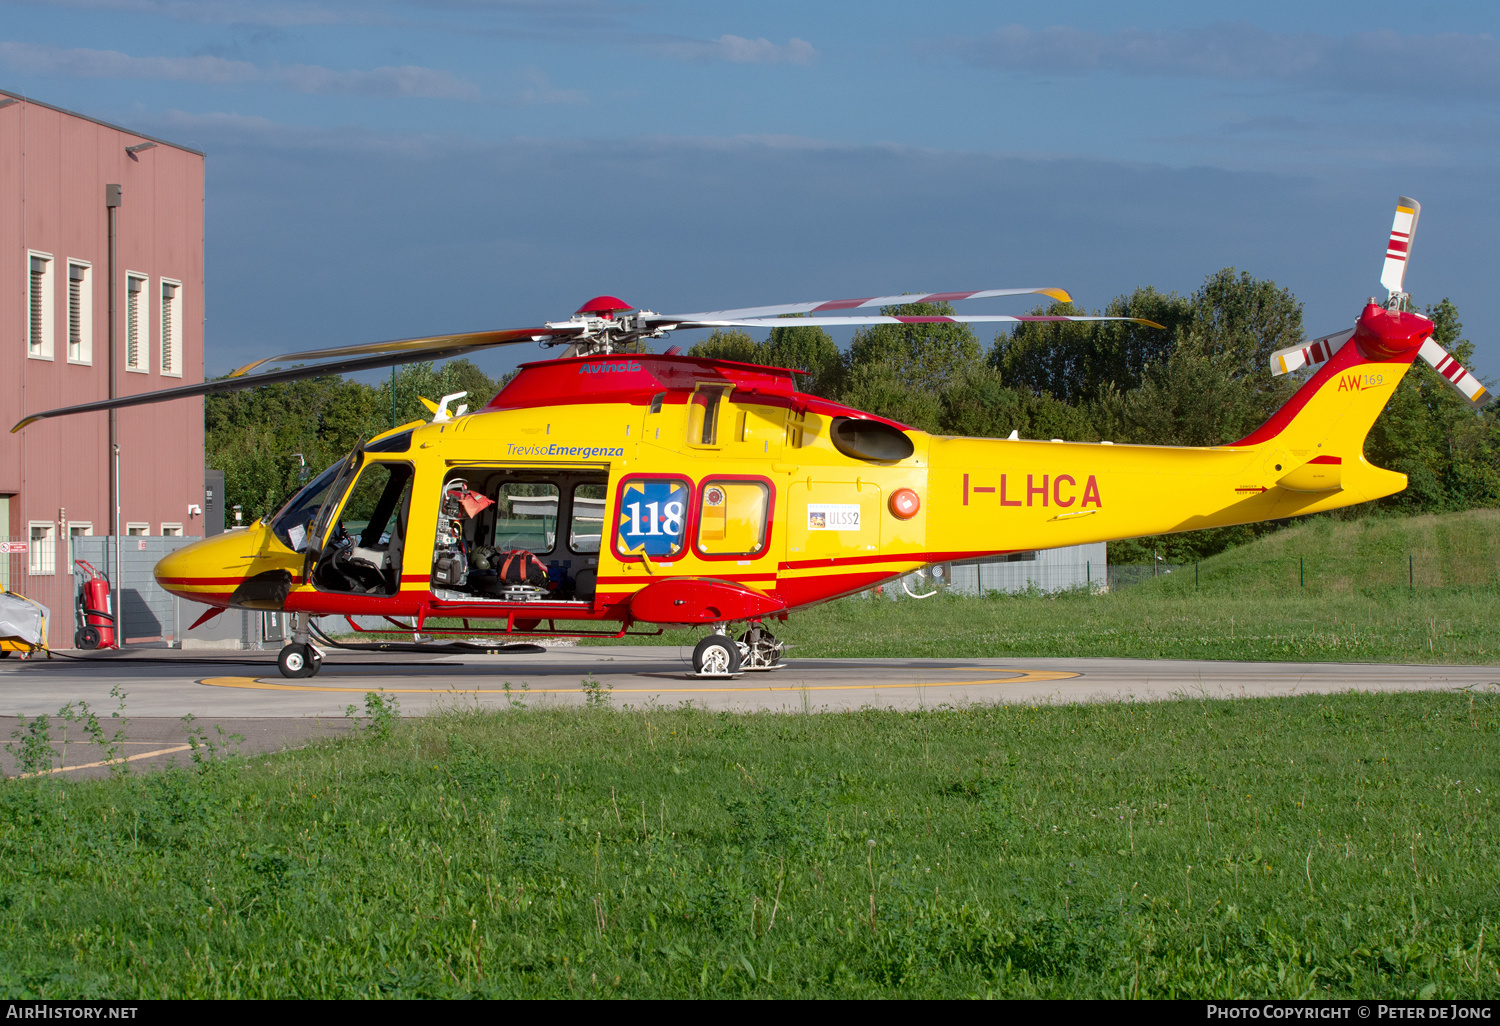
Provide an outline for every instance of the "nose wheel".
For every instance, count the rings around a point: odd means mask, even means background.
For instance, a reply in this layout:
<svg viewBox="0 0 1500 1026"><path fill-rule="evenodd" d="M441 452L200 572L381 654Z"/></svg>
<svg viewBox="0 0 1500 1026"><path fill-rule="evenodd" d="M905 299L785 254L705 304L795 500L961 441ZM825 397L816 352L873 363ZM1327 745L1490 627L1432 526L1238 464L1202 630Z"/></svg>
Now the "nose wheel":
<svg viewBox="0 0 1500 1026"><path fill-rule="evenodd" d="M312 645L303 643L291 643L282 648L278 655L278 668L283 676L292 679L308 678L314 676L321 669L322 656Z"/></svg>

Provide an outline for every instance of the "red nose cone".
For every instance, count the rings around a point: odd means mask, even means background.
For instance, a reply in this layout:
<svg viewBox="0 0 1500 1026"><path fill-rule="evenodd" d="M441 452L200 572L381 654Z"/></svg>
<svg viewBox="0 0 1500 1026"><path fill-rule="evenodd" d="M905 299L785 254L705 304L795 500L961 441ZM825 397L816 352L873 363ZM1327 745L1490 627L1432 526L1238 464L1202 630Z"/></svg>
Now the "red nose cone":
<svg viewBox="0 0 1500 1026"><path fill-rule="evenodd" d="M575 316L582 315L600 317L612 320L615 314L633 309L631 305L616 297L604 295L591 298L575 312Z"/></svg>

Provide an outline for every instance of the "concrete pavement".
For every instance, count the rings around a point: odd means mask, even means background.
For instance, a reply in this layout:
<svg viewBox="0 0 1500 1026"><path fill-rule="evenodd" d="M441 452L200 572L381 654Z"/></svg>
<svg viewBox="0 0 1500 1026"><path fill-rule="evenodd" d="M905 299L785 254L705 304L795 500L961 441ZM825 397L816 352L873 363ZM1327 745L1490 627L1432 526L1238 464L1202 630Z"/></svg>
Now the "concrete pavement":
<svg viewBox="0 0 1500 1026"><path fill-rule="evenodd" d="M908 709L1001 702L1152 701L1182 696L1224 698L1360 691L1500 689L1500 667L1313 663L1262 663L1109 659L791 659L784 669L727 680L691 679L688 649L646 646L615 647L559 647L527 654L419 656L331 652L316 678L289 681L278 674L273 653L148 650L113 656L0 661L0 713L54 717L65 703L83 701L106 719L119 703L109 693L117 684L125 693L131 751L138 755L186 745L186 731L202 727L217 739L216 725L246 736L242 751L261 752L299 744L348 728L347 706L362 708L366 692L383 691L398 700L403 715L420 715L450 708L504 708L512 699L536 706L579 706L587 703L586 680L596 681L615 707L682 704L728 711L835 711L871 707ZM188 758L192 751L185 749L136 761L144 766ZM19 721L0 716L0 736L9 737ZM2 755L0 768L14 773L14 758ZM71 757L69 765L98 760Z"/></svg>

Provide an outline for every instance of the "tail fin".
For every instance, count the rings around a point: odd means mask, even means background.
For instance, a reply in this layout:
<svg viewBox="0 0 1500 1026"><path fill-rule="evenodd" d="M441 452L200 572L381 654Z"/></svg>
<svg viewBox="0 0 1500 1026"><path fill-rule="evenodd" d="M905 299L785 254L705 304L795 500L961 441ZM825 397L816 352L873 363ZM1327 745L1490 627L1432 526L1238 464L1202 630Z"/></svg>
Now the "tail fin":
<svg viewBox="0 0 1500 1026"><path fill-rule="evenodd" d="M1287 470L1281 486L1297 492L1317 492L1340 488L1374 498L1400 491L1407 485L1405 476L1367 464L1362 456L1365 438L1434 328L1432 321L1413 313L1390 311L1371 302L1362 312L1352 335L1265 424L1232 446L1266 448L1276 470Z"/></svg>
<svg viewBox="0 0 1500 1026"><path fill-rule="evenodd" d="M1431 321L1414 313L1389 311L1371 302L1362 312L1352 335L1280 409L1250 435L1232 444L1236 447L1273 443L1290 448L1320 447L1330 454L1351 457L1361 453L1364 439L1435 326Z"/></svg>

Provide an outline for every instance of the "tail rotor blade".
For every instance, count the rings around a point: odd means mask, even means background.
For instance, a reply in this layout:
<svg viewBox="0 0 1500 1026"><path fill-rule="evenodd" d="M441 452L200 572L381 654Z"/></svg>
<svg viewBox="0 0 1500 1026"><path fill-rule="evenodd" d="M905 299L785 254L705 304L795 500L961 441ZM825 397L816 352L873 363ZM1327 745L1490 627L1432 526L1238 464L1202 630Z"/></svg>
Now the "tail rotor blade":
<svg viewBox="0 0 1500 1026"><path fill-rule="evenodd" d="M1474 375L1455 359L1435 341L1429 339L1422 344L1418 355L1430 365L1452 387L1475 407L1480 407L1491 401L1493 397Z"/></svg>
<svg viewBox="0 0 1500 1026"><path fill-rule="evenodd" d="M1398 197L1397 208L1389 240L1381 277L1381 284L1393 295L1404 292L1403 283L1412 243L1420 213L1420 203L1409 197Z"/></svg>
<svg viewBox="0 0 1500 1026"><path fill-rule="evenodd" d="M1347 342L1354 332L1352 328L1333 334L1324 336L1302 345L1290 347L1277 351L1269 356L1272 376L1279 376L1305 368L1315 368L1326 362Z"/></svg>

